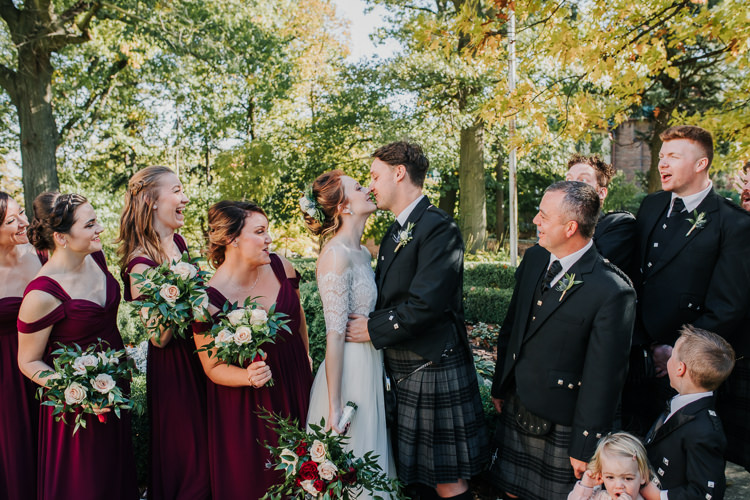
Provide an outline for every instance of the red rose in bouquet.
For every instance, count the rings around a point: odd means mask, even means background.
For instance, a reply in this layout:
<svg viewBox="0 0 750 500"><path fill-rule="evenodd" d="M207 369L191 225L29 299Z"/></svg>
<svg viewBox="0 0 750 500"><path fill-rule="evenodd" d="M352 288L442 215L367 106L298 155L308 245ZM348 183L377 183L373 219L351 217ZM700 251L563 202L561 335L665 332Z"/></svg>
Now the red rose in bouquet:
<svg viewBox="0 0 750 500"><path fill-rule="evenodd" d="M354 467L350 467L348 471L345 473L341 475L341 480L346 484L355 484L356 482L357 476L356 471Z"/></svg>
<svg viewBox="0 0 750 500"><path fill-rule="evenodd" d="M314 488L319 492L322 492L325 488L325 484L323 480L317 479L319 480L315 480L313 484Z"/></svg>
<svg viewBox="0 0 750 500"><path fill-rule="evenodd" d="M319 479L318 471L318 467L316 463L312 461L305 461L302 465L299 471L299 476L304 480L314 480Z"/></svg>

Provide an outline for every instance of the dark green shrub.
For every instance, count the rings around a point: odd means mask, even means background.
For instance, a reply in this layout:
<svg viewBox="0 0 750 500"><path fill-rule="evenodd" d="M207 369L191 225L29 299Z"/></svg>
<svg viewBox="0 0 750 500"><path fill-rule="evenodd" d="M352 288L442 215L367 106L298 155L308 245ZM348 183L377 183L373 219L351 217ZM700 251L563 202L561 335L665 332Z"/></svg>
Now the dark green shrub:
<svg viewBox="0 0 750 500"><path fill-rule="evenodd" d="M464 268L464 287L477 287L492 288L513 289L515 281L515 268L505 263L495 262L491 263L485 262L466 262Z"/></svg>
<svg viewBox="0 0 750 500"><path fill-rule="evenodd" d="M300 273L301 277L301 283L307 283L316 281L316 263L317 259L313 258L300 258L298 259L291 259L290 261L293 265L296 270Z"/></svg>
<svg viewBox="0 0 750 500"><path fill-rule="evenodd" d="M147 485L149 464L149 445L150 429L148 420L146 386L146 374L139 373L134 376L131 385L131 398L135 404L140 406L141 412L132 411L132 430L133 444L136 462L138 485L142 488Z"/></svg>
<svg viewBox="0 0 750 500"><path fill-rule="evenodd" d="M513 290L512 288L489 288L470 286L472 287L464 287L464 302L465 320L472 323L479 322L501 324L504 319L508 309Z"/></svg>
<svg viewBox="0 0 750 500"><path fill-rule="evenodd" d="M313 360L313 369L314 373L317 371L318 367L325 357L326 343L326 330L322 304L318 291L316 282L314 280L310 282L302 283L300 287L301 300L307 324L310 347L310 354Z"/></svg>
<svg viewBox="0 0 750 500"><path fill-rule="evenodd" d="M137 345L148 338L148 334L135 306L128 302L122 301L118 311L117 323L125 345Z"/></svg>

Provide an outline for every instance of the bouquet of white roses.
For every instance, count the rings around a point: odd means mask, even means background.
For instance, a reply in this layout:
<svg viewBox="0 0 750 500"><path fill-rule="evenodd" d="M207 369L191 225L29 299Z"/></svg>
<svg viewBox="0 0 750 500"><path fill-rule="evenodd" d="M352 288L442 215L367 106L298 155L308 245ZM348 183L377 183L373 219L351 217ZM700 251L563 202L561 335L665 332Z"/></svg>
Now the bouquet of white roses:
<svg viewBox="0 0 750 500"><path fill-rule="evenodd" d="M52 407L57 422L61 420L66 423L66 413L75 413L73 435L81 427L86 428L85 414L95 414L96 409L109 408L119 419L122 410L132 409L131 401L123 394L118 382L131 380L134 363L126 354L126 350L114 350L103 346L105 342L100 339L97 344L93 344L84 350L76 343L71 346L60 344L60 348L52 352L54 369L43 371L40 375L47 378L46 387L39 387L37 395L39 399L44 399L41 404ZM97 416L100 422L105 423L107 419L107 413L101 413Z"/></svg>
<svg viewBox="0 0 750 500"><path fill-rule="evenodd" d="M271 462L267 467L285 471L283 482L270 487L262 500L311 499L320 500L356 498L366 490L369 497L399 499L403 498L398 480L389 478L376 462L377 456L371 450L362 457L356 457L352 451L345 451L343 446L348 438L332 431L324 432L324 419L319 425L309 424L310 432L301 429L297 421L274 414L260 415L278 435L278 446L264 445L271 453Z"/></svg>
<svg viewBox="0 0 750 500"><path fill-rule="evenodd" d="M265 357L265 352L260 348L263 344L275 342L276 335L280 329L290 332L285 314L275 312L275 304L266 312L252 297L248 297L243 307L239 307L236 303L232 304L226 303L219 315L219 319L213 326L209 334L213 339L197 351L209 351L209 357L213 357L225 363L244 367L246 361L255 361ZM274 381L270 380L267 385L272 386Z"/></svg>
<svg viewBox="0 0 750 500"><path fill-rule="evenodd" d="M157 342L159 339L159 327L172 328L174 334L184 338L192 321L206 321L210 316L207 309L209 301L206 291L207 272L199 269L196 259L190 259L185 251L180 260L172 263L166 262L154 268L149 268L141 274L137 273L130 274L135 284L140 286L140 296L134 303L140 308L144 320L148 326L156 331Z"/></svg>

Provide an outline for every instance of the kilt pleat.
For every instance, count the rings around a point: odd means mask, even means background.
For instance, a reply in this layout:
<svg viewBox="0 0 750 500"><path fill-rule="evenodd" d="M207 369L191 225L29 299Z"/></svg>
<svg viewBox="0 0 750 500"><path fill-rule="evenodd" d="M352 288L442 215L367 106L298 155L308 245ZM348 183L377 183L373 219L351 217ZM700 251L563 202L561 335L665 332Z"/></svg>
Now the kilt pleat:
<svg viewBox="0 0 750 500"><path fill-rule="evenodd" d="M413 352L389 349L385 351L388 367L393 380L408 376L397 385L398 423L396 433L396 448L398 478L406 484L421 483L432 487L440 483L452 483L460 479L469 479L482 471L487 461L489 449L481 402L478 390L476 374L473 364L463 348L457 347L438 364L434 364L410 375L417 368L427 361Z"/></svg>
<svg viewBox="0 0 750 500"><path fill-rule="evenodd" d="M553 424L549 433L543 436L535 436L527 433L520 428L514 419L516 410L514 398L508 398L505 402L498 424L494 439L496 450L490 470L490 478L498 490L518 496L526 500L565 500L575 485L576 480L570 463L568 451L572 431L572 427Z"/></svg>

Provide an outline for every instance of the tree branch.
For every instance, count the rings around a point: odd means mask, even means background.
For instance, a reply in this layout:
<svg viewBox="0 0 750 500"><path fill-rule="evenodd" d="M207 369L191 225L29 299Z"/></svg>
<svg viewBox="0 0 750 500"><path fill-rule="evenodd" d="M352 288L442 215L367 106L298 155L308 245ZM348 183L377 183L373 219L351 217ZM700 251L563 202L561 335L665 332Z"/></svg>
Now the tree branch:
<svg viewBox="0 0 750 500"><path fill-rule="evenodd" d="M126 67L129 59L123 58L114 62L107 72L105 79L105 84L101 90L97 93L91 94L82 107L82 112L77 116L72 117L61 127L59 136L63 139L70 131L74 127L81 122L85 113L97 103L105 99L109 94L114 84L116 75Z"/></svg>

